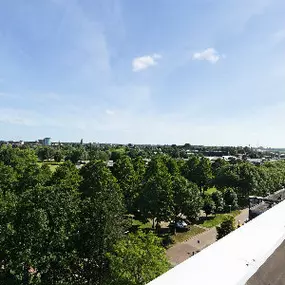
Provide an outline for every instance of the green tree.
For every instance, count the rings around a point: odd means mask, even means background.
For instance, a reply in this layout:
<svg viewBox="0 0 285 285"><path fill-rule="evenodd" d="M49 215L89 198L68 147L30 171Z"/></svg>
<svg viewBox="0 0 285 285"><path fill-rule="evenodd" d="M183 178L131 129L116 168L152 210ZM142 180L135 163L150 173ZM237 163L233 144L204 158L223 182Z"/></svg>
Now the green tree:
<svg viewBox="0 0 285 285"><path fill-rule="evenodd" d="M171 268L167 260L164 249L161 245L159 238L152 233L145 234L139 230L136 234L130 234L124 239L118 242L115 246L113 252L107 255L110 262L111 279L107 284L126 285L141 285L146 284Z"/></svg>
<svg viewBox="0 0 285 285"><path fill-rule="evenodd" d="M191 181L197 184L200 188L201 189L208 185L212 178L212 171L211 164L210 160L204 157L199 157L195 155L192 155L188 160L184 166L182 170L183 175L190 181Z"/></svg>
<svg viewBox="0 0 285 285"><path fill-rule="evenodd" d="M181 173L179 173L179 169L178 165L177 160L174 159L170 157L165 157L164 160L164 162L167 168L169 173L173 176L173 175L177 175Z"/></svg>
<svg viewBox="0 0 285 285"><path fill-rule="evenodd" d="M0 252L2 267L1 284L6 284L6 279L15 280L15 284L72 284L73 275L71 271L73 265L76 259L76 252L74 251L73 238L77 231L79 207L79 201L78 194L74 191L58 187L49 187L37 186L27 190L20 194L10 193L5 196L0 196L0 230L1 234L0 243Z"/></svg>
<svg viewBox="0 0 285 285"><path fill-rule="evenodd" d="M225 211L228 212L232 210L234 210L238 208L238 200L236 192L231 188L227 188L224 192L224 193Z"/></svg>
<svg viewBox="0 0 285 285"><path fill-rule="evenodd" d="M223 158L219 158L213 162L212 165L212 171L214 176L216 176L218 172L219 172L222 167L229 165L229 163L225 160Z"/></svg>
<svg viewBox="0 0 285 285"><path fill-rule="evenodd" d="M63 158L63 155L61 151L60 150L56 150L54 153L54 160L57 162L61 162Z"/></svg>
<svg viewBox="0 0 285 285"><path fill-rule="evenodd" d="M138 179L131 160L128 156L121 156L115 163L113 168L112 171L115 177L116 177L123 194L127 210L129 213L133 213L136 209L136 202L138 198L139 192L138 187L139 187L138 183Z"/></svg>
<svg viewBox="0 0 285 285"><path fill-rule="evenodd" d="M214 202L211 197L207 195L204 200L204 202L203 209L207 217L210 213L211 214L215 213L216 207L215 203Z"/></svg>
<svg viewBox="0 0 285 285"><path fill-rule="evenodd" d="M88 152L88 156L89 160L99 160L108 161L110 157L110 153L106 151L104 151L97 149L92 149Z"/></svg>
<svg viewBox="0 0 285 285"><path fill-rule="evenodd" d="M81 147L77 147L79 148L75 148L69 152L69 153L65 158L65 160L69 160L73 163L76 164L79 160L86 159L87 154L85 150Z"/></svg>
<svg viewBox="0 0 285 285"><path fill-rule="evenodd" d="M174 211L174 219L177 219L178 215L181 214L185 215L189 219L194 219L198 217L203 204L202 198L199 189L197 185L189 181L185 178L179 175L178 175L173 178L172 187L173 191Z"/></svg>
<svg viewBox="0 0 285 285"><path fill-rule="evenodd" d="M104 162L100 161L95 161L89 163L81 169L80 173L83 179L80 187L80 191L83 199L82 204L82 211L80 215L80 226L78 240L78 249L81 267L77 275L82 277L79 284L96 284L101 285L108 274L108 262L106 258L106 253L111 251L114 245L122 236L125 229L124 224L124 218L125 209L123 203L123 198L118 184L110 171Z"/></svg>
<svg viewBox="0 0 285 285"><path fill-rule="evenodd" d="M141 157L135 157L137 158L133 159L133 166L137 176L140 184L142 184L143 180L144 180L144 176L146 171L146 167L145 163Z"/></svg>
<svg viewBox="0 0 285 285"><path fill-rule="evenodd" d="M42 177L40 168L37 162L37 158L34 150L28 149L13 148L9 146L5 146L0 148L0 159L4 164L4 165L8 166L12 168L15 176L14 177L16 180L14 191L19 193L24 192L26 188L33 187L37 185L42 183L41 179Z"/></svg>
<svg viewBox="0 0 285 285"><path fill-rule="evenodd" d="M171 177L161 157L155 157L150 163L147 170L146 175L147 180L143 186L142 193L140 199L140 209L142 213L145 218L151 218L153 222L153 227L156 218L157 224L162 221L169 221L173 215L174 206L173 203L173 195Z"/></svg>
<svg viewBox="0 0 285 285"><path fill-rule="evenodd" d="M215 204L216 212L218 212L218 213L223 211L224 209L225 204L224 201L223 194L222 192L217 190L212 193L211 197Z"/></svg>
<svg viewBox="0 0 285 285"><path fill-rule="evenodd" d="M16 174L11 166L8 165L8 166L4 164L4 163L0 161L0 192L4 194L4 197L7 191L13 191L17 181L16 176Z"/></svg>
<svg viewBox="0 0 285 285"><path fill-rule="evenodd" d="M54 151L52 147L48 146L42 146L44 147L40 147L37 151L37 153L39 160L43 161L45 160L49 160L49 159L53 158L54 154Z"/></svg>
<svg viewBox="0 0 285 285"><path fill-rule="evenodd" d="M224 189L227 187L231 187L235 188L239 187L240 178L238 168L238 166L234 165L227 165L223 166L218 170L215 178L214 179L213 184L219 189Z"/></svg>
<svg viewBox="0 0 285 285"><path fill-rule="evenodd" d="M217 231L217 239L221 239L223 237L227 235L231 232L235 230L235 222L234 217L229 215L221 224L220 226L216 227Z"/></svg>
<svg viewBox="0 0 285 285"><path fill-rule="evenodd" d="M58 166L55 171L52 175L49 184L52 185L64 185L65 187L77 190L82 180L82 178L79 174L79 172L75 166L71 161L67 161Z"/></svg>

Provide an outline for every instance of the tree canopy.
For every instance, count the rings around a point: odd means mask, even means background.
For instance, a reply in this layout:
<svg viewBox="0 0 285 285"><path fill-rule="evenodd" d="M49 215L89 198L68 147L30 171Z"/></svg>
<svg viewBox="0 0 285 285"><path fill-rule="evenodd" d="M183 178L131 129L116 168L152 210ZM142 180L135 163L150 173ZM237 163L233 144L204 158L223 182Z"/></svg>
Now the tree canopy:
<svg viewBox="0 0 285 285"><path fill-rule="evenodd" d="M130 234L115 245L113 252L107 255L110 262L111 278L108 284L125 285L143 285L167 271L170 267L170 265L166 258L165 251L161 246L160 240L152 232L146 233L139 231L136 233Z"/></svg>

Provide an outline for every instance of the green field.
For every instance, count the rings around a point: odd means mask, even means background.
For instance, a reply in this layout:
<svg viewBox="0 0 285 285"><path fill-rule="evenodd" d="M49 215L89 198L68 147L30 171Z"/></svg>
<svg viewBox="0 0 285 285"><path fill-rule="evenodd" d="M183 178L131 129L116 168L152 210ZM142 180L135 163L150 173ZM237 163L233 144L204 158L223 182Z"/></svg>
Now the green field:
<svg viewBox="0 0 285 285"><path fill-rule="evenodd" d="M51 171L54 172L59 165L63 163L61 162L56 163L58 162L38 162L38 164L40 167L45 164L46 165L48 165L49 166Z"/></svg>
<svg viewBox="0 0 285 285"><path fill-rule="evenodd" d="M185 232L177 232L176 235L172 236L175 242L175 243L179 243L187 240L205 231L206 230L202 228L194 225L191 225L190 228L190 230Z"/></svg>
<svg viewBox="0 0 285 285"><path fill-rule="evenodd" d="M134 219L132 221L132 225L134 226L138 226L139 229L144 229L148 228L151 229L152 227L151 223L150 222L144 223L141 222L141 221Z"/></svg>
<svg viewBox="0 0 285 285"><path fill-rule="evenodd" d="M235 217L235 216L239 215L241 211L237 210L236 210L229 213L221 214L217 214L212 216L208 216L201 224L201 226L208 228L216 227L217 226L221 224L226 218L226 217L230 216L230 215Z"/></svg>

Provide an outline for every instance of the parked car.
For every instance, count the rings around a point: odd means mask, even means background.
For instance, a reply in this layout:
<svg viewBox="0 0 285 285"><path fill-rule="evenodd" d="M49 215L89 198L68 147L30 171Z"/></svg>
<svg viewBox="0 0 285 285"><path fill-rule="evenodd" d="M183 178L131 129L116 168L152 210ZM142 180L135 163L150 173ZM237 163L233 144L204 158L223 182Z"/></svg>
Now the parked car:
<svg viewBox="0 0 285 285"><path fill-rule="evenodd" d="M188 227L186 226L188 226L186 222L181 220L181 221L176 222L175 224L176 228L178 228L183 229Z"/></svg>
<svg viewBox="0 0 285 285"><path fill-rule="evenodd" d="M175 222L171 222L169 225L169 227L175 227L177 229L182 229L180 230L184 229L188 229L188 226L186 222L182 220Z"/></svg>

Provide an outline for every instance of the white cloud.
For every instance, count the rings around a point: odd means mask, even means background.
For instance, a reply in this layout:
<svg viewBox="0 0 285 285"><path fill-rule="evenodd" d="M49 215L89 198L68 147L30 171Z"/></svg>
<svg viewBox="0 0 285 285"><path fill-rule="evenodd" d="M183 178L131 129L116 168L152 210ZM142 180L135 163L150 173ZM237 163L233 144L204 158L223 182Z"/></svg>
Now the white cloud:
<svg viewBox="0 0 285 285"><path fill-rule="evenodd" d="M282 41L285 40L285 29L281 30L280 30L273 34L273 40L275 44L277 44Z"/></svg>
<svg viewBox="0 0 285 285"><path fill-rule="evenodd" d="M105 112L106 114L111 116L115 114L115 112L111 110L107 109Z"/></svg>
<svg viewBox="0 0 285 285"><path fill-rule="evenodd" d="M37 121L35 117L35 113L28 111L20 109L6 108L1 108L0 111L0 123L16 125L32 126L36 126L38 125Z"/></svg>
<svg viewBox="0 0 285 285"><path fill-rule="evenodd" d="M206 60L214 64L215 63L222 57L218 54L218 52L213 48L208 48L201 52L198 52L194 53L192 59L195 60ZM225 57L224 55L223 57Z"/></svg>
<svg viewBox="0 0 285 285"><path fill-rule="evenodd" d="M160 54L156 54L156 53L152 55L146 55L141 57L137 57L133 59L132 63L133 71L136 72L149 68L149 67L157 65L157 61L156 60L160 59L162 56Z"/></svg>

